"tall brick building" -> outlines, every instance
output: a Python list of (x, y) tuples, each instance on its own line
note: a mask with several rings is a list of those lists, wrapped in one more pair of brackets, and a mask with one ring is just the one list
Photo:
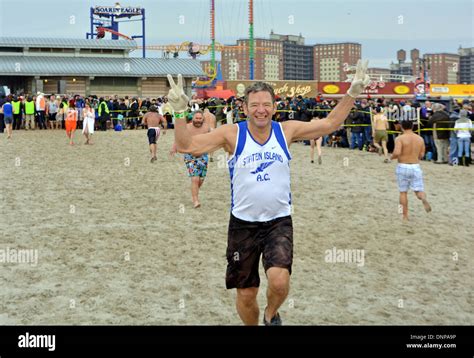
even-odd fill
[[(281, 61), (283, 54), (283, 45), (282, 41), (260, 38), (254, 39), (255, 50), (254, 51), (254, 79), (259, 80), (277, 80), (283, 78), (283, 67)], [(249, 39), (238, 39), (236, 46), (228, 46), (222, 51), (221, 65), (223, 76), (225, 80), (244, 80), (249, 79)]]
[[(272, 32), (269, 38), (258, 38), (254, 39), (254, 79), (259, 80), (313, 80), (314, 76), (313, 71), (313, 46), (304, 45), (304, 37), (292, 35), (284, 35), (276, 34)], [(238, 39), (236, 46), (229, 46), (225, 48), (222, 54), (222, 69), (224, 78), (228, 80), (244, 80), (249, 79), (249, 39)]]
[(460, 68), (459, 75), (460, 75), (459, 80), (460, 83), (470, 84), (474, 83), (474, 47), (469, 48), (459, 48), (458, 52), (460, 56), (460, 65), (459, 63)]
[(428, 73), (429, 79), (431, 83), (448, 84), (454, 84), (459, 83), (459, 74), (460, 56), (456, 54), (442, 53), (435, 54), (425, 54), (424, 58), (428, 64)]
[(320, 44), (314, 45), (314, 79), (318, 81), (345, 81), (347, 78), (345, 71), (348, 66), (356, 65), (358, 60), (361, 59), (361, 45), (357, 43), (347, 42), (345, 43), (340, 43)]

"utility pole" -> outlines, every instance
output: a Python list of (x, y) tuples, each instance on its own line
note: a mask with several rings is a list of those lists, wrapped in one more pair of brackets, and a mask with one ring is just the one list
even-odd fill
[(250, 80), (254, 80), (254, 31), (253, 4), (253, 0), (249, 0), (249, 78)]

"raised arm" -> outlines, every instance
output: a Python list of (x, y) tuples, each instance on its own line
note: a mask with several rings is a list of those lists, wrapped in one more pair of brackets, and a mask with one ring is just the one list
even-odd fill
[(232, 130), (235, 126), (231, 125), (223, 125), (216, 129), (204, 134), (200, 134), (196, 135), (190, 137), (190, 141), (188, 141), (186, 146), (178, 145), (176, 131), (175, 132), (175, 136), (176, 148), (178, 152), (191, 154), (195, 156), (199, 156), (205, 153), (212, 152), (217, 150), (223, 148), (228, 152), (233, 151), (227, 146), (227, 138)]
[(311, 122), (287, 121), (283, 123), (285, 134), (289, 143), (296, 140), (311, 139), (329, 134), (335, 131), (343, 124), (354, 104), (354, 101), (357, 96), (361, 94), (370, 81), (370, 77), (366, 74), (368, 65), (368, 61), (362, 62), (360, 59), (357, 64), (356, 71), (353, 81), (346, 95), (330, 113), (325, 119)]
[(182, 75), (179, 73), (177, 85), (174, 81), (171, 75), (167, 75), (171, 88), (168, 94), (168, 100), (175, 113), (175, 131), (174, 129), (176, 149), (178, 152), (191, 154), (196, 156), (225, 147), (224, 148), (229, 151), (228, 143), (226, 139), (233, 129), (228, 125), (222, 126), (208, 133), (191, 136), (190, 132), (188, 131), (184, 112), (187, 110), (189, 99), (184, 93), (183, 88), (183, 82)]

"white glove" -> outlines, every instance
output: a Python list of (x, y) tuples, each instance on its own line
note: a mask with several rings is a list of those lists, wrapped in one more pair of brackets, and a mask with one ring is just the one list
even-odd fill
[(175, 113), (176, 112), (182, 112), (186, 111), (188, 107), (189, 99), (184, 93), (183, 86), (183, 82), (182, 75), (178, 73), (178, 84), (176, 85), (171, 75), (168, 73), (167, 77), (170, 84), (171, 88), (168, 93), (168, 100)]
[(353, 80), (347, 94), (356, 99), (363, 91), (370, 82), (370, 78), (367, 74), (368, 60), (364, 61), (358, 60), (356, 68), (356, 72), (354, 76)]

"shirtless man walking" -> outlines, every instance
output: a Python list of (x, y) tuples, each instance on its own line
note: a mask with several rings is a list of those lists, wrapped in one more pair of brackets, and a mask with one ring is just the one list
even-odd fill
[[(203, 113), (204, 119), (205, 123), (206, 122), (210, 129), (210, 131), (216, 129), (216, 116), (210, 112), (211, 111), (207, 108), (205, 108)], [(209, 153), (210, 161), (213, 162), (213, 153), (215, 152), (211, 152)]]
[[(187, 153), (184, 154), (184, 159), (188, 172), (188, 176), (191, 177), (191, 191), (194, 208), (200, 207), (199, 197), (199, 190), (203, 183), (207, 173), (208, 163), (208, 154), (204, 153), (198, 156)], [(204, 113), (200, 110), (196, 110), (193, 114), (192, 121), (186, 125), (187, 130), (190, 136), (193, 136), (201, 134), (205, 134), (211, 131), (209, 126), (204, 119)], [(175, 141), (170, 152), (171, 155), (176, 154), (177, 150)]]
[(401, 122), (403, 134), (397, 137), (395, 141), (395, 147), (390, 159), (398, 159), (398, 163), (396, 171), (397, 178), (400, 194), (400, 204), (403, 210), (403, 220), (408, 220), (408, 203), (407, 192), (409, 188), (413, 190), (417, 198), (422, 201), (426, 212), (431, 212), (431, 207), (426, 198), (423, 181), (423, 174), (419, 162), (423, 157), (425, 153), (425, 145), (423, 139), (412, 131), (414, 121), (406, 120)]
[[(382, 107), (376, 107), (376, 113), (373, 118), (374, 123), (373, 126), (373, 130), (372, 137), (374, 138), (373, 142), (378, 151), (380, 156), (382, 149), (385, 158), (384, 162), (389, 163), (387, 146), (388, 136), (387, 132), (388, 126), (388, 120), (386, 116), (382, 112)], [(381, 147), (380, 143), (381, 141)]]
[(163, 116), (158, 113), (158, 107), (155, 105), (151, 105), (149, 111), (149, 112), (144, 115), (143, 120), (143, 124), (148, 126), (147, 136), (148, 136), (150, 151), (152, 157), (150, 161), (152, 163), (157, 160), (156, 154), (157, 148), (157, 143), (156, 143), (159, 138), (161, 130), (160, 125), (164, 128), (163, 135), (165, 135), (168, 127), (167, 121)]

